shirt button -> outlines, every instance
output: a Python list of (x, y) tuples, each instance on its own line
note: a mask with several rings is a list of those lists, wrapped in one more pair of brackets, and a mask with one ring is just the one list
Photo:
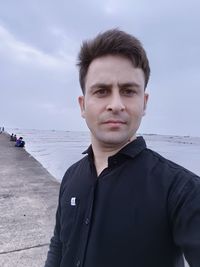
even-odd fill
[(79, 267), (81, 263), (79, 259), (76, 264), (77, 267)]
[(85, 224), (88, 225), (90, 221), (88, 217), (87, 219), (86, 217)]

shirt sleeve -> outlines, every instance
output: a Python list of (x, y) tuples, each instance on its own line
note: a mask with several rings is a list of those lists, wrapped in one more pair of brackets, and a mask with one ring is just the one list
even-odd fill
[(68, 185), (70, 174), (70, 169), (68, 169), (65, 174), (62, 180), (60, 188), (58, 205), (56, 213), (56, 220), (53, 237), (51, 238), (48, 252), (46, 261), (44, 267), (60, 267), (60, 265), (62, 258), (62, 254), (63, 246), (60, 238), (61, 226), (61, 211), (62, 213), (61, 206), (62, 196), (65, 190)]
[(185, 172), (184, 177), (179, 177), (179, 182), (177, 182), (171, 198), (171, 211), (170, 211), (173, 235), (175, 244), (181, 248), (184, 255), (186, 259), (190, 266), (195, 267), (200, 267), (200, 178), (190, 173)]
[[(56, 214), (56, 222), (53, 236), (50, 241), (49, 249), (44, 267), (60, 267), (60, 264), (62, 256), (62, 243), (60, 240), (60, 217), (61, 213), (60, 208), (60, 201), (59, 202)], [(60, 199), (60, 195), (59, 198)]]

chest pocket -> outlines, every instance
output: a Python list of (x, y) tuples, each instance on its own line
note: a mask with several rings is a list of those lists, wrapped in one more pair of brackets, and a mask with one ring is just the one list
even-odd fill
[(72, 236), (75, 230), (77, 223), (79, 207), (79, 200), (75, 197), (71, 197), (61, 201), (61, 225), (60, 240), (65, 243), (66, 242), (70, 242)]

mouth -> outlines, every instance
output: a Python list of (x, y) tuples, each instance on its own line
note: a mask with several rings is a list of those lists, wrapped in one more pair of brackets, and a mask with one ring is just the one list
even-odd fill
[(103, 124), (116, 126), (121, 125), (127, 124), (125, 123), (127, 122), (120, 120), (108, 120), (104, 122), (103, 123)]

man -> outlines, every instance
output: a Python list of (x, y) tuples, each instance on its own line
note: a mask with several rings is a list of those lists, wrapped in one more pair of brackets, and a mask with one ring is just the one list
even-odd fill
[(92, 40), (83, 43), (79, 54), (80, 82), (83, 93), (79, 100), (82, 116), (86, 121), (91, 133), (91, 145), (85, 152), (86, 156), (67, 170), (61, 184), (54, 234), (52, 238), (45, 267), (70, 267), (74, 266), (95, 267), (180, 267), (184, 266), (183, 254), (192, 267), (200, 267), (200, 179), (194, 174), (148, 149), (142, 137), (136, 137), (136, 133), (146, 109), (148, 95), (145, 90), (149, 79), (150, 71), (148, 60), (145, 52), (140, 42), (134, 37), (122, 31), (115, 29), (100, 34)]

